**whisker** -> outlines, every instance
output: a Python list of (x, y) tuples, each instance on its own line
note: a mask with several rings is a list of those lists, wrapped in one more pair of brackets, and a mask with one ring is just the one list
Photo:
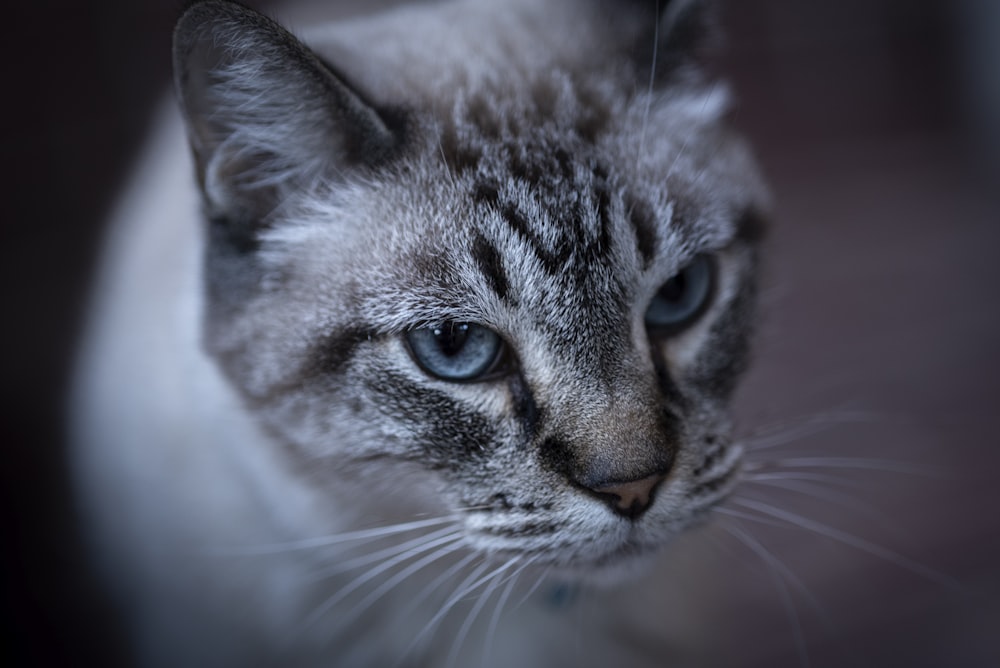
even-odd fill
[(325, 547), (342, 543), (377, 538), (434, 526), (454, 521), (455, 517), (449, 516), (414, 521), (398, 524), (359, 530), (327, 536), (302, 539), (286, 542), (237, 547), (225, 547), (209, 548), (209, 553), (213, 555), (226, 556), (248, 556), (274, 554)]
[(653, 95), (655, 84), (656, 67), (658, 58), (660, 0), (656, 0), (655, 7), (655, 12), (658, 19), (654, 22), (653, 45), (653, 50), (650, 74), (640, 130), (640, 141), (636, 156), (636, 169), (640, 165), (644, 152), (648, 121)]
[(514, 557), (492, 572), (486, 588), (479, 597), (464, 620), (449, 651), (445, 666), (453, 666), (458, 656), (460, 649), (480, 612), (492, 595), (503, 582), (499, 577), (507, 570), (518, 562), (518, 558)]
[(764, 525), (782, 529), (788, 529), (788, 522), (781, 522), (777, 520), (725, 507), (719, 506), (715, 506), (712, 511), (723, 515), (727, 515), (736, 518), (749, 520)]
[(381, 573), (406, 560), (443, 544), (460, 540), (461, 535), (455, 531), (437, 539), (422, 543), (418, 546), (380, 564), (362, 574), (340, 589), (332, 596), (328, 598), (311, 613), (302, 623), (303, 628), (310, 626), (349, 595)]
[(743, 535), (744, 544), (750, 547), (750, 543), (756, 544), (762, 552), (762, 559), (766, 555), (774, 566), (779, 569), (786, 578), (804, 598), (822, 622), (831, 636), (835, 635), (835, 626), (825, 608), (799, 577), (789, 568), (787, 564), (780, 560), (774, 552), (768, 549), (762, 542), (743, 527), (733, 527), (724, 523), (723, 526), (729, 530), (734, 530)]
[(514, 588), (521, 574), (534, 560), (533, 558), (527, 560), (508, 580), (500, 596), (489, 621), (483, 647), (482, 665), (485, 666), (488, 658), (492, 652), (492, 647), (502, 611)]
[(353, 559), (327, 566), (315, 572), (312, 577), (313, 581), (320, 580), (364, 566), (376, 561), (388, 558), (442, 536), (457, 535), (460, 530), (453, 527), (447, 527), (437, 531), (422, 535), (404, 542), (392, 545), (377, 551), (366, 553)]
[(786, 468), (828, 468), (859, 469), (893, 473), (898, 473), (932, 477), (942, 476), (942, 471), (920, 466), (908, 462), (874, 458), (848, 457), (792, 457), (773, 460), (769, 464)]
[(761, 428), (738, 440), (745, 444), (748, 451), (754, 451), (772, 448), (803, 439), (845, 424), (868, 422), (873, 421), (877, 416), (870, 412), (841, 410), (828, 412), (791, 420)]
[(471, 562), (476, 559), (479, 555), (475, 553), (470, 553), (464, 558), (446, 570), (420, 591), (410, 602), (405, 610), (404, 616), (411, 614), (413, 610), (417, 609), (427, 598), (447, 580), (453, 577)]
[(861, 483), (857, 480), (850, 478), (845, 475), (834, 475), (826, 473), (817, 473), (797, 471), (769, 471), (765, 472), (745, 472), (742, 477), (743, 482), (754, 483), (754, 482), (763, 483), (773, 481), (798, 481), (823, 483), (848, 487), (860, 487)]
[(534, 583), (514, 606), (514, 609), (520, 608), (538, 589), (550, 573), (551, 568), (544, 568)]
[[(964, 587), (954, 579), (892, 550), (835, 528), (769, 504), (745, 498), (733, 498), (733, 503), (785, 522), (789, 525), (796, 526), (837, 541), (871, 555), (880, 558), (901, 568), (950, 589), (964, 593)], [(762, 519), (753, 515), (745, 518), (755, 522)]]
[(415, 573), (432, 563), (439, 560), (463, 547), (461, 543), (457, 542), (445, 546), (426, 556), (416, 561), (383, 582), (363, 599), (351, 608), (354, 619), (359, 619), (364, 612), (383, 596), (396, 586)]
[(809, 667), (809, 658), (801, 621), (786, 583), (781, 577), (782, 575), (807, 594), (809, 599), (813, 598), (797, 578), (789, 571), (787, 567), (760, 543), (750, 535), (738, 528), (724, 524), (723, 527), (756, 554), (765, 564), (778, 592), (792, 628), (794, 641), (801, 665), (805, 668)]
[(494, 507), (492, 504), (480, 504), (476, 505), (470, 506), (465, 506), (457, 508), (458, 511), (488, 510)]
[(777, 479), (779, 480), (746, 480), (747, 483), (787, 490), (825, 501), (856, 511), (861, 514), (877, 519), (885, 531), (896, 531), (891, 518), (870, 504), (862, 503), (855, 497), (803, 481)]
[(435, 614), (414, 637), (395, 665), (396, 667), (421, 639), (427, 633), (438, 624), (443, 617), (466, 595), (480, 585), (484, 581), (478, 579), (483, 572), (489, 568), (489, 562), (483, 561), (457, 586), (456, 593), (452, 594)]
[[(690, 134), (685, 137), (681, 147), (667, 171), (664, 181), (668, 181), (673, 174), (678, 163), (685, 154), (688, 146), (693, 135)], [(700, 113), (703, 114), (709, 100), (714, 99), (720, 85), (720, 81), (715, 81), (709, 94), (705, 96), (702, 102)]]
[[(438, 133), (436, 140), (438, 150), (442, 165), (448, 165), (449, 161), (443, 146), (442, 141), (441, 134)], [(448, 180), (453, 184), (458, 180), (452, 169), (444, 169), (443, 172)]]

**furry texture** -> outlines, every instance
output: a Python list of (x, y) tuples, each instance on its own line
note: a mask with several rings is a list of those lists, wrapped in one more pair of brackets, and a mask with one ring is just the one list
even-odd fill
[[(484, 599), (504, 598), (533, 581), (608, 582), (637, 570), (732, 488), (741, 453), (731, 445), (725, 403), (744, 364), (754, 290), (754, 247), (748, 230), (762, 205), (762, 190), (747, 150), (724, 126), (725, 92), (701, 78), (689, 58), (701, 3), (552, 2), (451, 3), (311, 29), (308, 48), (268, 19), (227, 1), (197, 3), (182, 16), (174, 41), (177, 83), (205, 215), (198, 221), (191, 192), (153, 195), (159, 184), (138, 185), (139, 199), (124, 208), (97, 321), (85, 354), (77, 405), (79, 475), (106, 564), (134, 611), (140, 652), (148, 665), (250, 665), (562, 665), (557, 643), (530, 627), (545, 604), (518, 615), (479, 616)], [(498, 334), (506, 352), (499, 372), (472, 383), (443, 381), (422, 369), (406, 341), (407, 331), (472, 322)], [(643, 317), (652, 299), (699, 255), (713, 257), (714, 287), (697, 319), (668, 334), (649, 330)], [(654, 477), (648, 507), (623, 515), (609, 490)], [(663, 656), (636, 658), (634, 648), (598, 632), (590, 659), (659, 663)], [(204, 256), (202, 293), (188, 263)], [(483, 594), (464, 615), (450, 610), (475, 593)], [(564, 621), (543, 622), (556, 638)]]

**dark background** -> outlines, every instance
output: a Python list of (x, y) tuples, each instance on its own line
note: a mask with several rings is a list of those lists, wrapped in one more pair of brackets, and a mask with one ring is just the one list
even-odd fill
[[(857, 498), (890, 518), (891, 532), (813, 497), (802, 510), (961, 581), (963, 594), (898, 564), (801, 530), (767, 535), (771, 547), (806, 583), (835, 628), (810, 620), (809, 605), (796, 603), (813, 665), (855, 665), (1000, 666), (1000, 543), (999, 442), (995, 425), (1000, 389), (997, 170), (1000, 153), (1000, 20), (995, 2), (933, 0), (730, 0), (727, 11), (728, 49), (718, 60), (739, 99), (734, 121), (751, 136), (775, 190), (775, 205), (758, 361), (739, 399), (740, 423), (754, 425), (849, 408), (877, 418), (804, 439), (799, 452), (861, 454), (923, 464), (943, 473), (932, 480), (868, 472)], [(2, 345), (3, 456), (0, 465), (1, 664), (5, 665), (113, 665), (123, 657), (112, 614), (85, 573), (62, 461), (62, 391), (106, 214), (144, 135), (153, 108), (167, 94), (171, 26), (183, 3), (169, 1), (65, 3), (43, 0), (8, 8), (3, 43), (6, 195), (0, 276), (5, 306)], [(730, 651), (732, 662), (765, 666), (800, 665), (788, 616), (769, 582), (745, 587), (723, 606), (737, 647), (749, 642), (756, 652)]]

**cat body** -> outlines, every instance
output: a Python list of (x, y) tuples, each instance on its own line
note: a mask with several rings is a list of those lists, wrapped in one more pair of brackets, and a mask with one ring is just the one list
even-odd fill
[[(749, 152), (724, 125), (725, 93), (700, 75), (689, 54), (703, 16), (700, 2), (456, 2), (403, 8), (370, 17), (309, 27), (300, 42), (268, 19), (230, 2), (202, 2), (187, 9), (174, 35), (179, 111), (170, 105), (113, 223), (74, 391), (74, 466), (87, 527), (105, 577), (117, 593), (142, 664), (226, 666), (493, 665), (658, 665), (688, 626), (675, 601), (644, 591), (641, 579), (671, 539), (701, 518), (736, 482), (740, 453), (731, 443), (725, 404), (745, 361), (754, 290), (755, 226), (764, 196)], [(590, 621), (566, 611), (579, 587), (592, 588)]]

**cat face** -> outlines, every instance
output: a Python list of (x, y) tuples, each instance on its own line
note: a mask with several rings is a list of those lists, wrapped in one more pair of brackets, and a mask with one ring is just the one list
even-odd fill
[(729, 491), (739, 467), (739, 452), (731, 446), (725, 404), (744, 363), (752, 308), (759, 185), (747, 149), (720, 123), (724, 95), (675, 63), (687, 14), (643, 17), (660, 27), (662, 70), (649, 89), (636, 84), (644, 70), (616, 44), (605, 46), (599, 68), (566, 61), (565, 52), (512, 70), (509, 78), (468, 72), (424, 95), (374, 101), (270, 21), (228, 3), (204, 3), (181, 19), (176, 48), (178, 80), (208, 214), (206, 341), (210, 351), (280, 446), (303, 471), (303, 481), (378, 514), (407, 506), (436, 508), (459, 518), (467, 545), (486, 554), (523, 555), (573, 571), (610, 570), (655, 551)]

